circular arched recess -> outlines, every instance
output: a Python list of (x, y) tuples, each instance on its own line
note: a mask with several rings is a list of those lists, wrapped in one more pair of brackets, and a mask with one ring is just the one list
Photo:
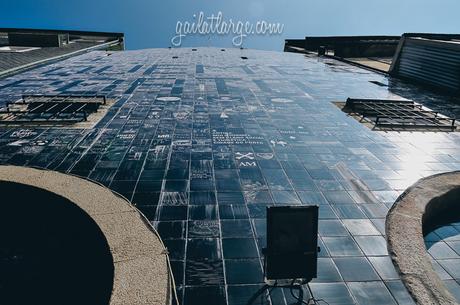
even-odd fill
[(10, 280), (3, 280), (0, 274), (0, 285), (12, 293), (4, 298), (16, 297), (13, 304), (25, 304), (30, 297), (37, 304), (46, 299), (46, 304), (102, 304), (165, 305), (171, 303), (171, 281), (167, 254), (159, 236), (142, 214), (125, 199), (106, 188), (90, 181), (73, 176), (46, 170), (12, 166), (0, 166), (0, 218), (1, 223), (0, 270), (5, 275), (9, 272)]
[(451, 305), (458, 304), (440, 279), (433, 267), (425, 246), (424, 236), (437, 227), (460, 220), (460, 172), (449, 172), (428, 177), (420, 180), (410, 187), (398, 198), (388, 214), (386, 220), (386, 233), (389, 252), (402, 280), (414, 299), (419, 304), (428, 304)]

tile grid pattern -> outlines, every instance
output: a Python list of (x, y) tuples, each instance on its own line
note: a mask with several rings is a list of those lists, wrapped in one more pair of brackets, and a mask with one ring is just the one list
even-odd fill
[[(384, 235), (384, 220), (389, 207), (403, 190), (419, 178), (441, 172), (460, 169), (460, 140), (457, 133), (374, 132), (342, 113), (332, 102), (352, 97), (381, 98), (409, 98), (450, 115), (459, 111), (454, 99), (433, 95), (406, 84), (388, 80), (383, 76), (330, 60), (293, 54), (247, 50), (225, 50), (204, 48), (194, 52), (189, 49), (129, 51), (108, 56), (103, 52), (93, 52), (0, 81), (0, 102), (5, 103), (27, 93), (104, 94), (119, 99), (95, 128), (88, 130), (53, 128), (0, 129), (0, 163), (42, 167), (83, 176), (100, 182), (130, 199), (155, 225), (168, 248), (182, 301), (185, 305), (202, 304), (203, 300), (213, 304), (244, 304), (262, 283), (261, 249), (265, 244), (265, 207), (271, 205), (296, 204), (320, 204), (320, 252), (318, 276), (311, 285), (316, 296), (334, 304), (413, 304), (388, 257)], [(272, 290), (271, 299), (257, 300), (261, 303), (289, 304), (293, 301), (288, 291)], [(369, 81), (385, 83), (388, 87), (377, 86)]]
[(452, 223), (454, 224), (447, 225), (437, 229), (425, 236), (425, 243), (431, 258), (434, 267), (440, 277), (444, 282), (446, 286), (453, 296), (460, 302), (460, 223)]

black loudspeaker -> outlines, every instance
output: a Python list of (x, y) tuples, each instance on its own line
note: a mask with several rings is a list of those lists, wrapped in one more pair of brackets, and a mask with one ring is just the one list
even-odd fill
[(265, 250), (265, 275), (267, 280), (290, 279), (303, 279), (308, 282), (317, 276), (317, 270), (318, 242), (317, 238), (318, 232), (318, 206), (274, 206), (272, 207), (267, 207), (267, 247)]

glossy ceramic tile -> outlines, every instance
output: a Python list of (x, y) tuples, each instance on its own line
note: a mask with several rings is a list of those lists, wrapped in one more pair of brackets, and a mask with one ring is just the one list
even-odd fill
[[(105, 117), (92, 129), (52, 128), (0, 128), (0, 164), (41, 167), (86, 177), (97, 181), (128, 198), (140, 209), (158, 230), (168, 248), (180, 298), (185, 305), (202, 304), (204, 298), (211, 304), (245, 304), (263, 281), (261, 248), (266, 244), (266, 206), (320, 204), (319, 243), (322, 249), (318, 263), (318, 277), (311, 285), (316, 297), (325, 299), (329, 304), (413, 304), (390, 264), (384, 236), (384, 219), (394, 200), (411, 184), (423, 177), (442, 172), (460, 169), (460, 138), (458, 133), (412, 132), (377, 132), (369, 129), (340, 111), (332, 102), (352, 97), (369, 98), (409, 98), (451, 116), (460, 114), (458, 98), (441, 96), (384, 76), (341, 63), (329, 64), (334, 60), (298, 54), (232, 49), (199, 48), (193, 52), (189, 49), (157, 49), (108, 53), (92, 52), (0, 80), (0, 104), (16, 100), (24, 93), (104, 94), (116, 101)], [(432, 234), (431, 253), (453, 288), (459, 275), (458, 267), (459, 241), (455, 234), (458, 225)], [(288, 305), (292, 300), (286, 291), (275, 289), (270, 296), (261, 297), (257, 302)], [(389, 82), (389, 87), (377, 86), (369, 81)]]

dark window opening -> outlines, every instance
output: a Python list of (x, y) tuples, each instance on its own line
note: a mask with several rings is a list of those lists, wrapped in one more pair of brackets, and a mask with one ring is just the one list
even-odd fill
[(389, 86), (381, 82), (377, 81), (369, 81), (369, 82), (377, 85), (383, 87), (387, 87)]

